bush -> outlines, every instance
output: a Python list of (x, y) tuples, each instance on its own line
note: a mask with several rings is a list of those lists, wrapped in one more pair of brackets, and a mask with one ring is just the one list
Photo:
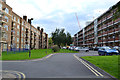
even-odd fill
[(54, 52), (60, 51), (60, 50), (59, 46), (55, 45), (55, 47), (54, 45), (52, 49), (53, 51)]

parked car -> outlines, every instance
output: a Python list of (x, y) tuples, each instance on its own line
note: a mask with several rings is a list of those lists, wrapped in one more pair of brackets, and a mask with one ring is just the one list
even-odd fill
[(74, 51), (79, 51), (79, 48), (81, 47), (76, 47), (75, 46)]
[(73, 50), (78, 51), (82, 51), (89, 52), (89, 48), (85, 47), (77, 47)]
[(118, 55), (119, 54), (118, 50), (110, 48), (109, 46), (105, 46), (100, 48), (99, 47), (98, 54), (101, 55), (111, 55), (115, 54)]
[(119, 55), (120, 53), (120, 47), (119, 46), (116, 46), (112, 48), (115, 49), (119, 51)]
[(62, 47), (62, 49), (67, 49), (67, 47)]
[(89, 50), (94, 50), (93, 47), (89, 47)]
[(73, 47), (69, 47), (69, 50), (74, 50), (75, 48), (75, 46), (71, 46)]
[(81, 51), (89, 52), (89, 48), (87, 47), (82, 47), (78, 50)]
[(95, 51), (98, 51), (100, 47), (93, 47), (94, 52)]

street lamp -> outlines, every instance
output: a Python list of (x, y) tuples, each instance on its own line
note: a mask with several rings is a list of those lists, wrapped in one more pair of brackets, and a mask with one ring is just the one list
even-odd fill
[(30, 41), (29, 52), (29, 57), (31, 57), (31, 21), (34, 19), (32, 18), (30, 19), (28, 19), (28, 23), (30, 24)]

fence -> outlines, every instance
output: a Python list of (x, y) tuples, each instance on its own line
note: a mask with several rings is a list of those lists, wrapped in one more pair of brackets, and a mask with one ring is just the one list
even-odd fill
[(29, 49), (24, 48), (20, 49), (22, 48), (17, 49), (19, 48), (10, 48), (12, 49), (7, 49), (5, 50), (4, 48), (3, 52), (7, 52), (7, 54), (14, 54), (24, 52), (29, 52)]

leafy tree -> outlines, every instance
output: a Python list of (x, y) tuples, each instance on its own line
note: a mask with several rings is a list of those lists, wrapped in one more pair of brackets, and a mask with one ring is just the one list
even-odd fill
[(55, 32), (52, 32), (52, 38), (54, 45), (58, 45), (60, 47), (61, 46), (70, 45), (72, 43), (72, 39), (70, 33), (67, 32), (67, 34), (65, 33), (65, 29), (56, 29)]
[(49, 47), (51, 47), (53, 45), (53, 41), (52, 38), (49, 38), (48, 43), (49, 43)]
[(117, 4), (112, 7), (112, 9), (115, 9), (117, 6), (117, 9), (115, 13), (114, 14), (114, 20), (113, 18), (114, 21), (118, 18), (120, 17), (120, 2), (117, 3)]

